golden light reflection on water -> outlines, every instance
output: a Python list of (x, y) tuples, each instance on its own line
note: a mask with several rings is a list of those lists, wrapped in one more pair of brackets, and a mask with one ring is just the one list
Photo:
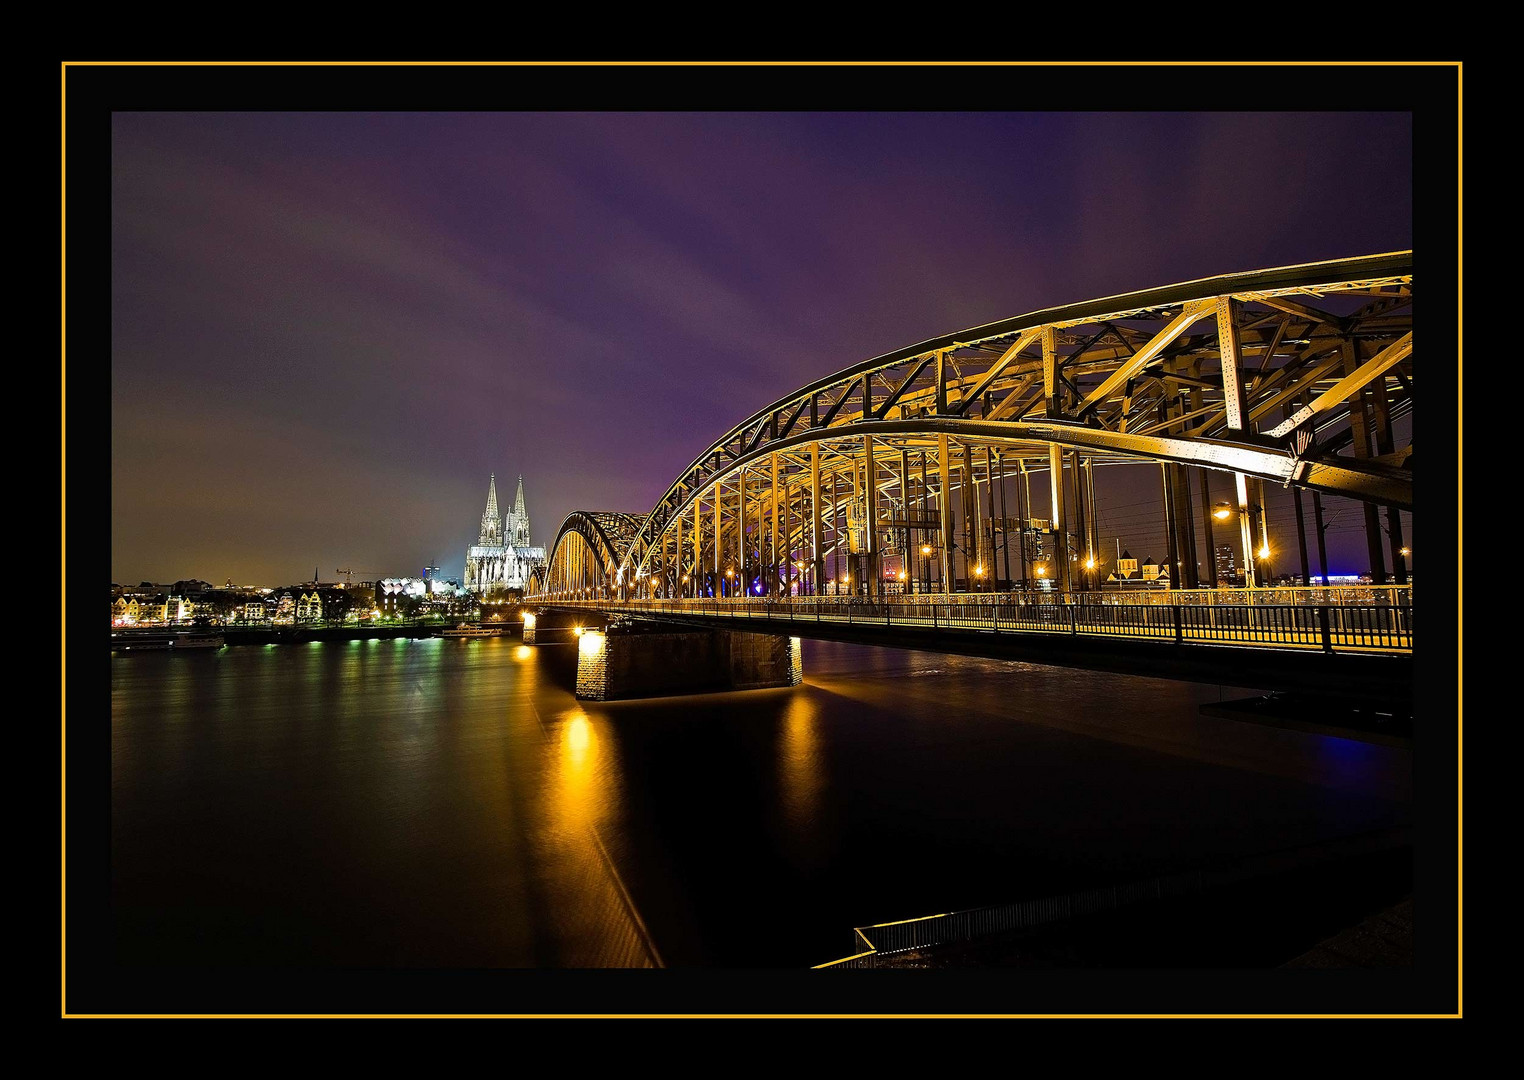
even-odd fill
[(817, 707), (807, 693), (797, 691), (792, 695), (783, 719), (782, 737), (780, 741), (780, 776), (783, 800), (788, 818), (794, 827), (804, 829), (810, 826), (818, 813), (820, 796), (825, 780), (820, 734), (817, 729), (819, 719)]
[(549, 813), (555, 832), (567, 837), (582, 837), (586, 829), (596, 827), (617, 799), (618, 782), (607, 754), (602, 752), (599, 737), (592, 719), (580, 708), (564, 713), (552, 730), (552, 738), (548, 744)]
[(559, 869), (555, 880), (577, 884), (558, 895), (555, 902), (569, 951), (564, 966), (601, 967), (660, 966), (661, 962), (599, 831), (599, 823), (612, 817), (621, 795), (615, 756), (602, 746), (595, 723), (579, 708), (565, 712), (550, 730), (547, 742), (547, 811), (553, 843), (544, 856)]
[(522, 645), (517, 646), (514, 652), (515, 659), (520, 662), (526, 662), (533, 658), (534, 652), (528, 645)]

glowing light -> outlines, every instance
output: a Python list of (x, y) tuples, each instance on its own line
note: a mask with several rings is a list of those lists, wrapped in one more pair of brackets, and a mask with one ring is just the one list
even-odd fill
[(1411, 553), (1411, 549), (1407, 547), (1400, 548), (1400, 554), (1404, 557), (1408, 557)]
[(1262, 559), (1268, 559), (1271, 553), (1267, 544), (1259, 548), (1258, 557)]
[(1218, 502), (1215, 506), (1213, 512), (1213, 517), (1219, 520), (1226, 520), (1232, 516), (1232, 510), (1230, 504), (1226, 502)]
[(984, 575), (984, 568), (980, 565), (976, 567), (975, 572), (977, 576), (982, 578)]
[(580, 638), (584, 636), (584, 629), (579, 625), (573, 627), (574, 636)]
[(522, 616), (523, 625), (527, 629), (534, 629), (536, 625), (536, 613), (530, 612), (525, 612)]
[(1087, 558), (1085, 565), (1087, 569), (1094, 569), (1095, 565), (1095, 561), (1092, 556), (1092, 558)]
[(533, 651), (528, 645), (519, 645), (515, 651), (515, 658), (520, 661), (527, 661), (533, 655)]
[(566, 744), (572, 755), (573, 761), (579, 764), (591, 745), (591, 733), (589, 721), (585, 715), (578, 715), (569, 722), (566, 731)]
[(731, 568), (727, 568), (726, 573), (727, 578), (734, 578), (734, 570)]
[(921, 547), (921, 553), (924, 555), (930, 555), (932, 552), (932, 547), (928, 544), (923, 544)]
[(577, 633), (580, 638), (579, 645), (579, 651), (582, 655), (595, 656), (605, 647), (605, 634), (594, 630), (589, 630), (585, 632), (578, 628)]
[(1046, 571), (1045, 567), (1038, 567), (1037, 571), (1038, 577), (1045, 577)]
[(842, 581), (843, 584), (850, 584), (850, 574), (843, 574)]

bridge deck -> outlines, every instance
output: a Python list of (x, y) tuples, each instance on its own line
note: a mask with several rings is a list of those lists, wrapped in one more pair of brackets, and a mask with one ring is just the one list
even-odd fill
[(611, 599), (539, 601), (543, 607), (705, 626), (742, 626), (753, 631), (994, 657), (1242, 687), (1328, 694), (1363, 700), (1408, 701), (1412, 694), (1412, 607), (1132, 605), (876, 602), (844, 597), (781, 601), (751, 600), (620, 601)]
[(612, 613), (703, 616), (707, 618), (812, 624), (832, 623), (852, 626), (1020, 634), (1090, 636), (1197, 644), (1233, 645), (1294, 651), (1412, 653), (1412, 609), (1410, 605), (1142, 605), (931, 602), (909, 600), (871, 601), (845, 597), (784, 601), (760, 600), (556, 601), (554, 606), (587, 607)]

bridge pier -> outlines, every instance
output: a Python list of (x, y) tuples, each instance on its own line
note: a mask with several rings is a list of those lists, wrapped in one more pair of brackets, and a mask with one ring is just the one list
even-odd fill
[(803, 679), (800, 638), (774, 634), (712, 630), (651, 630), (622, 627), (614, 630), (585, 630), (580, 637), (575, 695), (582, 700), (608, 700), (676, 694), (798, 686)]

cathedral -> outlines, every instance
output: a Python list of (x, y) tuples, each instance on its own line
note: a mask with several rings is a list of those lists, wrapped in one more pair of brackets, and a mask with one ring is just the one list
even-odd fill
[(475, 593), (485, 593), (494, 588), (525, 589), (532, 573), (546, 562), (545, 548), (531, 545), (529, 519), (524, 500), (523, 477), (519, 476), (514, 506), (504, 518), (499, 518), (494, 473), (490, 477), (486, 507), (482, 516), (478, 541), (468, 549), (465, 562), (464, 586)]

